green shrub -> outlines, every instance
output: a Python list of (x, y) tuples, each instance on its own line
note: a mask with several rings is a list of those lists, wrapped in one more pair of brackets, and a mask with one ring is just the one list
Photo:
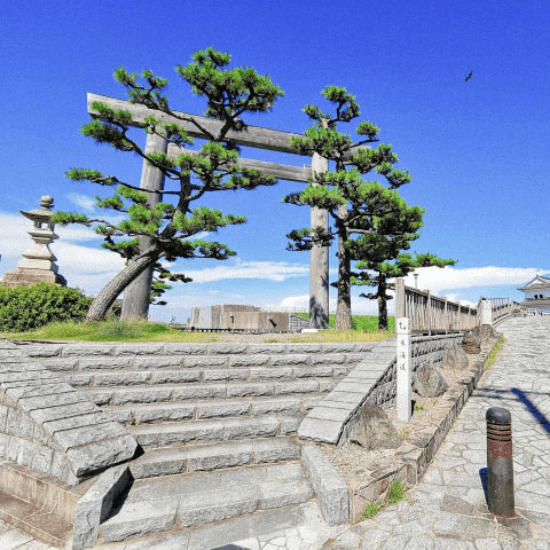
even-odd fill
[(55, 321), (66, 321), (83, 319), (89, 308), (93, 298), (87, 298), (78, 290), (60, 286), (50, 283), (36, 283), (29, 287), (22, 286), (11, 288), (0, 285), (0, 331), (9, 332), (22, 332), (34, 329)]

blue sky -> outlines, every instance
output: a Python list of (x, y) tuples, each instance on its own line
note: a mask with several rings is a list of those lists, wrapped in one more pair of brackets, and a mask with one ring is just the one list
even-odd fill
[[(173, 108), (202, 115), (205, 105), (174, 72), (175, 65), (188, 63), (193, 51), (209, 46), (232, 53), (234, 65), (249, 65), (266, 74), (286, 92), (270, 113), (247, 118), (248, 123), (300, 133), (310, 124), (300, 109), (307, 103), (322, 104), (321, 89), (329, 83), (347, 87), (361, 105), (362, 118), (379, 125), (381, 142), (391, 143), (400, 160), (398, 168), (411, 171), (414, 180), (401, 191), (408, 203), (426, 207), (425, 226), (412, 249), (459, 260), (454, 268), (422, 270), (418, 286), (452, 298), (476, 302), (480, 295), (522, 297), (515, 289), (539, 273), (549, 273), (549, 100), (550, 9), (541, 1), (434, 1), (336, 2), (193, 1), (131, 2), (102, 0), (93, 2), (6, 2), (0, 21), (0, 54), (3, 82), (0, 98), (3, 125), (0, 152), (2, 199), (0, 206), (0, 275), (14, 267), (31, 242), (26, 232), (30, 224), (17, 211), (37, 208), (41, 194), (53, 195), (56, 209), (94, 213), (89, 199), (103, 190), (93, 185), (68, 181), (63, 174), (72, 166), (95, 168), (130, 182), (138, 182), (142, 164), (136, 156), (115, 152), (82, 136), (78, 130), (87, 121), (86, 92), (124, 98), (124, 90), (112, 79), (112, 71), (121, 65), (133, 72), (148, 68), (169, 79), (167, 94)], [(309, 224), (307, 209), (281, 203), (282, 196), (301, 187), (299, 183), (281, 182), (276, 186), (251, 192), (217, 193), (206, 204), (249, 218), (245, 226), (222, 229), (216, 237), (238, 252), (236, 260), (178, 262), (175, 269), (193, 277), (194, 283), (177, 286), (166, 295), (169, 306), (152, 308), (151, 318), (185, 322), (191, 306), (230, 303), (301, 306), (308, 302), (308, 254), (286, 252), (286, 232)], [(56, 228), (60, 238), (51, 247), (68, 282), (93, 295), (122, 267), (115, 254), (100, 249), (101, 240), (83, 228)], [(297, 165), (308, 163), (307, 157), (244, 149), (242, 156)], [(353, 312), (374, 312), (375, 305), (354, 293)], [(335, 277), (336, 258), (331, 253), (331, 266)], [(331, 302), (335, 302), (336, 290), (331, 288)]]

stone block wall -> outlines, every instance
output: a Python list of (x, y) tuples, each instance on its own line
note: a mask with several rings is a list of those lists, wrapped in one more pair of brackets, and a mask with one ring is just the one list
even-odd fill
[(74, 485), (108, 467), (132, 458), (137, 447), (137, 443), (120, 424), (114, 421), (81, 392), (76, 390), (37, 361), (32, 360), (12, 343), (0, 340), (0, 457), (53, 477), (68, 485)]
[[(413, 337), (411, 343), (411, 361), (412, 371), (411, 381), (413, 388), (416, 381), (416, 373), (421, 366), (430, 364), (436, 366), (440, 365), (443, 360), (445, 352), (444, 350), (446, 343), (461, 343), (463, 338), (463, 333), (453, 333), (455, 334), (431, 336)], [(397, 381), (396, 360), (394, 360), (368, 396), (365, 403), (377, 405), (384, 409), (394, 407), (397, 391)]]
[(309, 328), (309, 319), (304, 318), (297, 315), (293, 313), (289, 313), (289, 331), (297, 331), (304, 328)]
[[(299, 427), (298, 434), (300, 439), (316, 441), (343, 446), (347, 441), (351, 430), (358, 419), (365, 404), (375, 405), (385, 409), (395, 406), (397, 390), (396, 353), (396, 340), (392, 339), (381, 342), (376, 347), (373, 357), (365, 356), (363, 361), (341, 381), (323, 401), (310, 412)], [(412, 365), (412, 384), (415, 383), (417, 371), (422, 364), (439, 365), (443, 359), (445, 344), (452, 342), (460, 342), (463, 338), (462, 332), (455, 334), (413, 338), (411, 345)]]

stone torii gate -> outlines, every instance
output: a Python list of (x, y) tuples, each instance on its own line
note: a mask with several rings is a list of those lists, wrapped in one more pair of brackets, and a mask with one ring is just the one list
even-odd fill
[[(100, 118), (91, 105), (95, 102), (100, 102), (113, 109), (129, 111), (132, 115), (131, 126), (142, 127), (145, 117), (152, 115), (164, 122), (173, 122), (184, 128), (190, 137), (208, 139), (206, 132), (216, 133), (222, 124), (219, 120), (173, 111), (184, 119), (173, 117), (162, 112), (150, 109), (145, 106), (96, 94), (88, 93), (87, 98), (88, 111), (91, 116)], [(317, 328), (328, 328), (329, 300), (329, 248), (315, 242), (310, 252), (310, 326)], [(240, 145), (294, 154), (300, 154), (290, 146), (290, 138), (301, 136), (298, 134), (247, 125), (243, 131), (230, 131), (226, 137), (227, 141)], [(305, 183), (313, 176), (314, 172), (323, 173), (328, 170), (328, 160), (315, 153), (312, 158), (312, 164), (300, 167), (240, 158), (236, 161), (241, 167), (259, 170), (280, 179)], [(122, 313), (131, 315), (138, 311), (146, 311), (154, 268), (150, 268), (144, 272), (126, 288)], [(139, 188), (146, 190), (162, 191), (164, 187), (164, 176), (161, 171), (144, 160)], [(145, 153), (162, 152), (174, 158), (183, 150), (172, 144), (168, 145), (167, 140), (155, 134), (147, 134)], [(311, 207), (311, 228), (328, 232), (328, 211), (315, 207)], [(161, 195), (156, 193), (149, 196), (149, 204), (153, 205), (161, 200)]]

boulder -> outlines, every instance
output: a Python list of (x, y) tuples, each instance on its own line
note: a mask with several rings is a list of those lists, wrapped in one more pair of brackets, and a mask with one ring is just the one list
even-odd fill
[(398, 448), (402, 444), (399, 434), (386, 414), (380, 407), (373, 405), (365, 404), (356, 423), (353, 427), (350, 434), (349, 440), (363, 447), (367, 450)]
[(431, 364), (421, 365), (416, 373), (416, 378), (413, 390), (420, 396), (428, 398), (434, 398), (443, 394), (448, 389), (448, 383), (441, 373)]
[(471, 333), (465, 335), (462, 343), (462, 347), (465, 353), (470, 354), (479, 354), (481, 350), (481, 339), (476, 335)]
[(476, 327), (470, 332), (479, 338), (484, 342), (493, 338), (498, 337), (498, 334), (492, 326), (488, 324), (480, 325)]
[(461, 346), (455, 343), (450, 343), (445, 345), (444, 352), (443, 365), (448, 368), (455, 368), (459, 370), (462, 370), (468, 367), (469, 363), (468, 357), (465, 352)]

